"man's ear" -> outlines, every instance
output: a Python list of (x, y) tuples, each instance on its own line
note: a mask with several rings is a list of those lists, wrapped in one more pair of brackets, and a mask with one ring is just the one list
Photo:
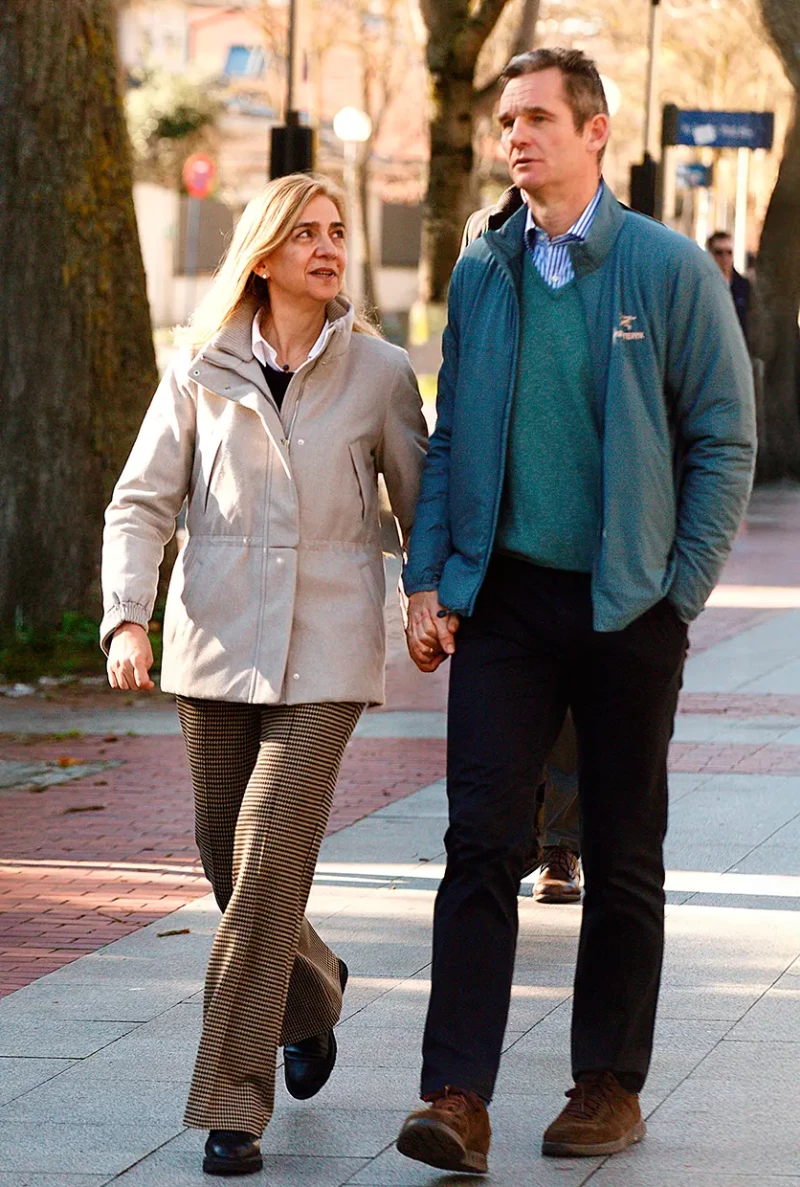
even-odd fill
[(607, 114), (597, 113), (587, 121), (586, 129), (588, 134), (586, 140), (586, 146), (588, 151), (599, 153), (608, 142), (610, 134), (610, 120)]

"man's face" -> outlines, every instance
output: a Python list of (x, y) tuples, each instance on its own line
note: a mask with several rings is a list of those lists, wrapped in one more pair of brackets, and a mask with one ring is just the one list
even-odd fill
[(590, 179), (598, 177), (598, 152), (608, 139), (609, 123), (607, 115), (597, 115), (587, 120), (580, 131), (576, 131), (573, 113), (566, 99), (561, 71), (555, 67), (514, 78), (506, 86), (500, 99), (498, 115), (501, 131), (501, 142), (513, 183), (534, 197), (553, 189), (582, 188)]
[(726, 236), (715, 239), (710, 246), (710, 252), (728, 281), (732, 280), (733, 268), (733, 240)]

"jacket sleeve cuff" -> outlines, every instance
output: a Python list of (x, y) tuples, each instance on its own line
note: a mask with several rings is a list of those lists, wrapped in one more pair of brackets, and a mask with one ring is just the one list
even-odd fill
[(124, 622), (130, 622), (138, 625), (147, 631), (150, 618), (147, 608), (138, 603), (130, 602), (115, 603), (105, 614), (102, 620), (100, 628), (100, 645), (103, 652), (108, 655), (112, 633)]

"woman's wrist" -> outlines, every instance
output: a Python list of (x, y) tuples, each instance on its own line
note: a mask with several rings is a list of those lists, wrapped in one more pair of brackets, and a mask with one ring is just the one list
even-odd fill
[(112, 638), (124, 630), (134, 629), (135, 630), (140, 631), (147, 636), (147, 630), (139, 624), (131, 621), (124, 621), (116, 627), (112, 633)]

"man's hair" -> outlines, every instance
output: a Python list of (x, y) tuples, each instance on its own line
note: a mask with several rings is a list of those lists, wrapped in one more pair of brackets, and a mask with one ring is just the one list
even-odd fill
[(580, 50), (555, 47), (551, 48), (540, 48), (517, 55), (510, 60), (500, 75), (500, 82), (502, 90), (513, 79), (555, 68), (562, 73), (565, 95), (572, 112), (576, 131), (581, 131), (587, 120), (598, 114), (608, 115), (608, 104), (600, 76), (595, 63)]
[(714, 245), (719, 241), (723, 239), (731, 239), (732, 237), (730, 233), (722, 229), (716, 230), (707, 238), (706, 247), (709, 252), (713, 251)]

